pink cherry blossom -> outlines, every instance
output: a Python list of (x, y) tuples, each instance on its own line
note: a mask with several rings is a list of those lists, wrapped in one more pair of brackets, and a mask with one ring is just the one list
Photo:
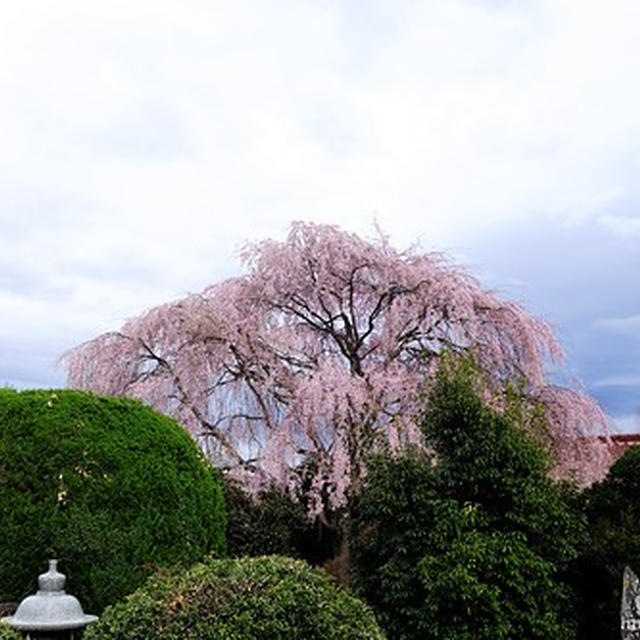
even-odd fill
[(256, 490), (268, 483), (294, 489), (302, 467), (313, 474), (310, 508), (313, 513), (342, 506), (364, 478), (368, 453), (385, 448), (395, 452), (409, 444), (420, 444), (419, 415), (442, 353), (472, 353), (496, 393), (512, 382), (546, 407), (549, 429), (547, 440), (555, 455), (557, 475), (575, 475), (583, 484), (603, 474), (608, 463), (606, 444), (590, 436), (607, 432), (607, 420), (597, 405), (586, 394), (550, 386), (544, 366), (562, 359), (562, 350), (549, 326), (525, 311), (522, 306), (483, 289), (471, 275), (439, 254), (394, 250), (384, 236), (370, 242), (332, 226), (295, 222), (284, 242), (269, 240), (247, 245), (242, 254), (248, 272), (175, 302), (156, 307), (127, 322), (119, 331), (105, 334), (76, 347), (65, 355), (69, 385), (104, 394), (129, 394), (176, 418), (201, 444), (211, 460)]

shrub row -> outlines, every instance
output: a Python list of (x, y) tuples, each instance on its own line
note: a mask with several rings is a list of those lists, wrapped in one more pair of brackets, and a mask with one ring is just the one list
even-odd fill
[[(47, 557), (58, 557), (69, 578), (68, 589), (79, 597), (86, 611), (105, 614), (86, 632), (86, 640), (286, 638), (383, 638), (369, 607), (304, 562), (278, 557), (215, 559), (225, 552), (225, 512), (221, 479), (180, 425), (135, 401), (65, 390), (20, 392), (0, 389), (0, 584), (0, 601), (17, 601), (34, 590), (34, 576), (42, 571)], [(610, 639), (617, 637), (621, 572), (626, 563), (640, 570), (640, 449), (632, 448), (613, 466), (607, 478), (580, 494), (548, 479), (549, 460), (523, 426), (534, 415), (513, 395), (503, 415), (484, 405), (474, 370), (463, 367), (438, 379), (425, 410), (423, 428), (430, 455), (417, 451), (373, 461), (364, 488), (350, 508), (351, 575), (357, 589), (368, 601), (391, 638), (406, 640), (428, 637), (452, 640), (512, 637)], [(273, 488), (253, 498), (225, 478), (224, 493), (228, 506), (230, 555), (273, 553), (301, 556), (316, 563), (339, 538), (317, 539), (300, 503)], [(20, 635), (0, 624), (0, 640), (15, 640)]]

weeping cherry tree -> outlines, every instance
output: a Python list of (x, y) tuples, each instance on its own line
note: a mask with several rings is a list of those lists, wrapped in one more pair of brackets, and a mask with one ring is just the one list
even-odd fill
[(580, 392), (551, 385), (545, 371), (548, 363), (562, 360), (562, 350), (549, 326), (516, 304), (483, 289), (471, 275), (439, 254), (395, 250), (383, 235), (369, 242), (333, 226), (295, 222), (284, 242), (268, 240), (248, 245), (242, 253), (246, 274), (210, 286), (202, 292), (153, 308), (128, 321), (119, 331), (102, 334), (65, 354), (69, 386), (105, 394), (134, 396), (178, 420), (202, 445), (214, 463), (239, 478), (250, 491), (272, 483), (294, 491), (304, 475), (311, 516), (342, 507), (364, 478), (368, 454), (383, 448), (392, 452), (422, 441), (416, 420), (442, 356), (471, 355), (491, 385), (486, 397), (497, 407), (506, 388), (515, 389), (546, 412), (547, 431), (541, 437), (554, 456), (556, 475), (575, 475), (583, 483), (603, 474), (608, 457), (592, 436), (606, 431), (606, 419), (594, 401)]

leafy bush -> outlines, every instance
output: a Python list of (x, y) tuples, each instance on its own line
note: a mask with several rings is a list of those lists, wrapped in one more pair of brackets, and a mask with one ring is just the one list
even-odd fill
[(85, 640), (216, 640), (288, 640), (295, 638), (310, 640), (363, 640), (384, 638), (367, 606), (348, 592), (334, 583), (325, 573), (310, 567), (301, 561), (273, 556), (259, 558), (213, 559), (197, 565), (186, 572), (175, 572), (150, 578), (146, 585), (121, 602), (106, 609), (99, 621), (86, 631)]
[(228, 477), (223, 477), (223, 487), (227, 516), (227, 530), (226, 535), (228, 555), (235, 557), (244, 556), (258, 556), (275, 554), (304, 559), (313, 566), (322, 565), (326, 567), (326, 563), (333, 558), (341, 542), (342, 532), (337, 517), (334, 522), (327, 518), (311, 520), (307, 517), (304, 496), (295, 499), (277, 487), (271, 487), (262, 491), (256, 495), (251, 495), (236, 482)]
[(251, 495), (232, 479), (224, 477), (223, 486), (227, 516), (227, 528), (226, 537), (228, 554), (235, 557), (244, 556), (257, 556), (275, 554), (300, 557), (302, 540), (309, 526), (303, 506), (275, 487), (261, 492), (256, 496)]
[(3, 623), (0, 623), (0, 640), (23, 640), (22, 634)]
[(563, 488), (551, 482), (546, 474), (548, 463), (543, 451), (522, 429), (523, 409), (514, 398), (503, 416), (483, 404), (474, 385), (475, 372), (467, 364), (453, 374), (441, 375), (430, 397), (422, 428), (433, 456), (415, 451), (396, 458), (380, 457), (373, 464), (364, 488), (352, 506), (351, 545), (354, 584), (375, 610), (383, 627), (393, 639), (496, 640), (510, 638), (568, 639), (574, 636), (569, 589), (561, 581), (563, 570), (576, 555), (583, 533), (583, 522), (568, 506)]
[(86, 611), (94, 613), (142, 585), (150, 573), (159, 566), (191, 564), (208, 553), (224, 551), (224, 508), (219, 478), (186, 432), (173, 420), (159, 414), (139, 402), (124, 398), (106, 398), (72, 390), (19, 392), (3, 388), (0, 399), (0, 600), (18, 601), (35, 589), (37, 575), (45, 569), (48, 557), (58, 557), (61, 570), (68, 576), (67, 590), (78, 597)]
[(589, 540), (584, 546), (573, 573), (573, 583), (579, 599), (580, 638), (586, 640), (610, 640), (619, 639), (620, 609), (623, 566), (628, 565), (640, 575), (640, 447), (635, 446), (628, 449), (611, 468), (603, 481), (592, 486), (583, 493), (584, 508), (588, 519)]

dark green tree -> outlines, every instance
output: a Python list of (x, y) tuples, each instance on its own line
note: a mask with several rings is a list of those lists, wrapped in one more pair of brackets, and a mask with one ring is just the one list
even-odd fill
[(539, 444), (526, 433), (522, 423), (531, 424), (539, 418), (511, 392), (505, 410), (499, 413), (483, 402), (478, 374), (470, 362), (440, 372), (424, 413), (423, 428), (430, 456), (417, 451), (398, 457), (380, 456), (373, 464), (364, 489), (354, 502), (351, 520), (352, 569), (355, 586), (372, 605), (391, 639), (490, 640), (512, 638), (567, 639), (575, 636), (570, 594), (562, 579), (566, 566), (575, 556), (584, 532), (583, 521), (568, 505), (568, 488), (552, 483), (547, 474), (550, 462)]
[(89, 393), (68, 390), (20, 392), (3, 388), (0, 392), (0, 601), (18, 601), (35, 590), (37, 576), (46, 569), (48, 558), (59, 558), (61, 571), (68, 576), (68, 590), (78, 596), (85, 609), (93, 614), (140, 586), (155, 568), (179, 564), (191, 564), (209, 553), (223, 553), (225, 520), (223, 498), (218, 475), (191, 437), (173, 420), (132, 399), (95, 396)]
[(321, 518), (308, 519), (304, 495), (292, 496), (275, 486), (268, 487), (254, 495), (250, 494), (229, 476), (224, 476), (223, 485), (227, 516), (227, 528), (226, 537), (228, 554), (233, 557), (275, 554), (303, 559), (314, 566), (322, 566), (342, 582), (347, 582), (345, 569), (341, 563), (342, 558), (337, 553), (344, 538), (343, 525), (344, 521), (337, 512), (331, 522), (326, 519), (327, 512), (323, 513)]
[(593, 485), (582, 494), (584, 508), (588, 521), (589, 539), (576, 563), (572, 578), (579, 604), (580, 638), (586, 640), (617, 640), (620, 636), (620, 610), (623, 567), (628, 564), (636, 573), (640, 573), (640, 447), (635, 446), (630, 448), (618, 459), (602, 482)]
[(303, 542), (310, 527), (303, 505), (276, 487), (267, 488), (256, 495), (249, 494), (238, 482), (227, 476), (223, 480), (223, 488), (227, 513), (227, 548), (229, 556), (255, 556), (276, 554), (293, 557), (303, 557)]

